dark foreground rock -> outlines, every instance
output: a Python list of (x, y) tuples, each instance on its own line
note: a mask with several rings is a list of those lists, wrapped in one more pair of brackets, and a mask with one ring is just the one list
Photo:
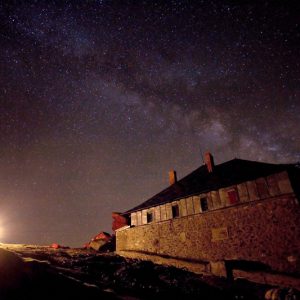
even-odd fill
[(13, 253), (0, 249), (0, 299), (5, 300), (16, 299), (20, 300), (39, 299), (95, 299), (117, 299), (117, 297), (110, 293), (101, 290), (95, 286), (86, 286), (80, 282), (64, 276), (58, 272), (46, 263), (34, 261), (28, 262), (24, 262), (20, 257)]
[(4, 250), (0, 248), (0, 299), (25, 299), (146, 299), (214, 299), (223, 300), (232, 299), (256, 300), (263, 299), (266, 292), (270, 287), (251, 283), (246, 281), (229, 281), (220, 278), (196, 275), (185, 270), (153, 264), (149, 262), (124, 258), (113, 254), (101, 254), (91, 251), (76, 249), (53, 249), (45, 247), (1, 245)]

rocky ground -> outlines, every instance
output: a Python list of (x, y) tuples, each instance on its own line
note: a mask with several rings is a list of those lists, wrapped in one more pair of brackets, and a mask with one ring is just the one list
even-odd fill
[(156, 265), (150, 262), (123, 258), (112, 253), (102, 254), (90, 250), (76, 249), (53, 249), (46, 247), (23, 245), (10, 245), (0, 244), (0, 300), (17, 299), (23, 300), (30, 299), (216, 299), (220, 300), (224, 299), (248, 299), (254, 300), (264, 299), (265, 292), (271, 287), (256, 284), (241, 280), (229, 281), (219, 278), (210, 276), (196, 275), (187, 271), (166, 266)]

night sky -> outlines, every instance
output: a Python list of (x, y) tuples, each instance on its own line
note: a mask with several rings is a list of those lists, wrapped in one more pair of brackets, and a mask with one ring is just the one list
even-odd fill
[(202, 164), (201, 153), (210, 149), (217, 164), (236, 157), (267, 162), (298, 162), (300, 157), (300, 11), (295, 1), (96, 1), (0, 1), (0, 233), (0, 242), (47, 244), (57, 242), (65, 245), (80, 246), (99, 231), (111, 231), (111, 211), (126, 211), (168, 186), (168, 171), (173, 168), (177, 171), (179, 179)]

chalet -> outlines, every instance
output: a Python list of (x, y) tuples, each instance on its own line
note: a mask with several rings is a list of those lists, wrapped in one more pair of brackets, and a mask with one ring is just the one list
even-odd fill
[(116, 249), (118, 253), (124, 256), (146, 259), (162, 263), (167, 263), (186, 268), (196, 272), (209, 272), (222, 276), (229, 276), (233, 269), (257, 268), (287, 274), (300, 275), (300, 211), (299, 207), (300, 183), (300, 169), (298, 164), (274, 164), (238, 159), (234, 159), (215, 166), (213, 157), (210, 153), (206, 153), (203, 165), (178, 181), (175, 170), (169, 173), (170, 185), (165, 189), (139, 205), (123, 213), (114, 213), (114, 228), (116, 232)]

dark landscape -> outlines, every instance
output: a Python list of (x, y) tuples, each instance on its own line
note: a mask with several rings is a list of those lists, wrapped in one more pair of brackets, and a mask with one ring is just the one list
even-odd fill
[(0, 244), (0, 299), (108, 299), (225, 299), (248, 299), (254, 300), (264, 299), (265, 292), (272, 287), (252, 283), (242, 280), (231, 281), (211, 276), (197, 275), (184, 270), (166, 266), (156, 265), (151, 262), (129, 259), (111, 253), (103, 254), (91, 250), (75, 249), (60, 249), (56, 250), (49, 247), (43, 247), (28, 245), (12, 245)]

